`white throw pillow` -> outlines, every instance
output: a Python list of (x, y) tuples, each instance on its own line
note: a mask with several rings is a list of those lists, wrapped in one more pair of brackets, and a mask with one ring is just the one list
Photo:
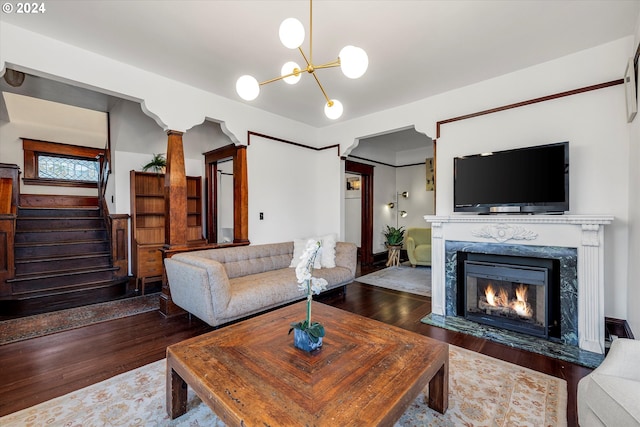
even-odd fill
[(308, 239), (294, 239), (294, 248), (292, 260), (290, 264), (290, 267), (295, 268), (298, 264), (302, 255), (304, 252), (306, 246), (307, 240)]
[[(321, 238), (314, 237), (306, 239), (294, 239), (294, 250), (292, 260), (289, 267), (294, 268), (300, 263), (303, 254), (309, 241), (317, 242), (321, 240)], [(322, 265), (322, 247), (318, 252), (314, 263), (313, 269), (321, 269)]]
[(314, 270), (322, 268), (332, 268), (336, 266), (336, 244), (337, 234), (328, 234), (325, 236), (311, 237), (307, 239), (293, 239), (293, 257), (289, 266), (294, 268), (298, 266), (300, 259), (310, 240), (314, 242), (320, 242), (322, 245), (319, 250), (313, 265)]
[(319, 238), (322, 244), (321, 256), (321, 266), (325, 268), (332, 268), (336, 267), (335, 261), (336, 251), (335, 252), (336, 246), (337, 234), (329, 234)]

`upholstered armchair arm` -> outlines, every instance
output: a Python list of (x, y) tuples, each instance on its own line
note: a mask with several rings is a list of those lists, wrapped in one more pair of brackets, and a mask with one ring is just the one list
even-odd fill
[(354, 243), (346, 242), (336, 242), (336, 255), (335, 260), (336, 266), (348, 268), (351, 272), (352, 277), (355, 278), (356, 269), (357, 263), (357, 247)]
[(409, 260), (412, 266), (414, 266), (417, 264), (417, 260), (415, 256), (415, 252), (416, 244), (415, 239), (412, 237), (407, 237), (405, 241), (405, 243)]
[(165, 260), (165, 266), (172, 299), (175, 304), (212, 326), (218, 326), (220, 318), (223, 318), (231, 297), (230, 284), (224, 266), (217, 261), (187, 254), (181, 254)]

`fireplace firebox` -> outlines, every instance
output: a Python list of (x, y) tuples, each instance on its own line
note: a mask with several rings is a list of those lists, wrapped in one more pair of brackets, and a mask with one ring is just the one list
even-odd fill
[(558, 267), (554, 259), (470, 253), (459, 253), (459, 271), (464, 279), (458, 282), (464, 284), (458, 295), (459, 313), (469, 320), (479, 323), (553, 340), (559, 339), (560, 331)]

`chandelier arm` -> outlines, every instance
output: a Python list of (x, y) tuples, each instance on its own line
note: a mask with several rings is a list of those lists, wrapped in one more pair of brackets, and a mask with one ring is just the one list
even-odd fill
[(271, 79), (264, 81), (259, 83), (260, 86), (273, 82), (278, 81), (284, 79), (288, 77), (295, 76), (299, 75), (301, 72), (301, 70), (300, 70), (284, 75)]
[(312, 0), (310, 0), (310, 4), (309, 25), (309, 55), (310, 61), (308, 61), (308, 65), (311, 65), (313, 62), (313, 51), (312, 47), (313, 37), (313, 14), (312, 10), (313, 10)]
[(310, 61), (304, 53), (301, 47), (298, 47), (298, 49), (302, 56), (304, 60), (307, 65), (307, 67), (311, 66), (313, 67), (312, 63)]
[(335, 60), (324, 64), (314, 66), (314, 69), (322, 69), (329, 68), (338, 67), (342, 64), (341, 63), (339, 58)]
[(318, 85), (321, 91), (327, 102), (327, 104), (330, 104), (331, 102), (325, 91), (316, 74), (314, 73), (312, 74)]

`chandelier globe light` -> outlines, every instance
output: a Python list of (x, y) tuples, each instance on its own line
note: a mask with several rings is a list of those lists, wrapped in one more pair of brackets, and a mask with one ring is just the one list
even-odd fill
[(342, 115), (343, 111), (343, 106), (341, 102), (335, 99), (333, 99), (325, 104), (324, 109), (325, 115), (330, 119), (334, 120), (338, 118)]
[(354, 79), (360, 78), (366, 71), (368, 67), (368, 57), (366, 53), (363, 49), (354, 46), (348, 45), (341, 50), (339, 56), (341, 69), (344, 75), (349, 78)]
[(257, 80), (253, 77), (249, 75), (243, 75), (237, 80), (236, 85), (236, 90), (240, 97), (247, 101), (251, 101), (257, 98), (259, 94), (260, 90), (260, 86)]
[(279, 33), (280, 40), (284, 46), (290, 49), (298, 49), (304, 41), (305, 35), (305, 30), (303, 24), (295, 18), (287, 18), (280, 24)]
[(329, 98), (316, 73), (319, 69), (340, 67), (344, 75), (351, 79), (356, 79), (364, 75), (368, 67), (368, 57), (365, 51), (358, 47), (347, 45), (340, 51), (337, 59), (320, 65), (315, 65), (313, 61), (312, 32), (312, 0), (310, 0), (309, 35), (309, 55), (307, 56), (301, 47), (305, 38), (305, 28), (297, 18), (286, 18), (279, 27), (279, 34), (280, 40), (284, 46), (290, 49), (298, 49), (304, 60), (306, 67), (303, 68), (293, 61), (289, 61), (282, 66), (280, 76), (272, 79), (261, 82), (249, 75), (243, 75), (237, 80), (236, 91), (241, 98), (247, 101), (251, 101), (257, 98), (260, 92), (260, 86), (280, 80), (290, 84), (296, 84), (301, 78), (303, 71), (313, 76), (325, 99), (324, 113), (328, 118), (334, 120), (340, 118), (343, 112), (343, 105), (339, 100)]
[[(282, 66), (281, 73), (282, 76), (289, 76), (287, 77), (283, 77), (284, 82), (292, 85), (297, 83), (301, 78), (300, 66), (296, 63), (292, 61), (289, 61)], [(296, 72), (297, 69), (297, 74)]]

